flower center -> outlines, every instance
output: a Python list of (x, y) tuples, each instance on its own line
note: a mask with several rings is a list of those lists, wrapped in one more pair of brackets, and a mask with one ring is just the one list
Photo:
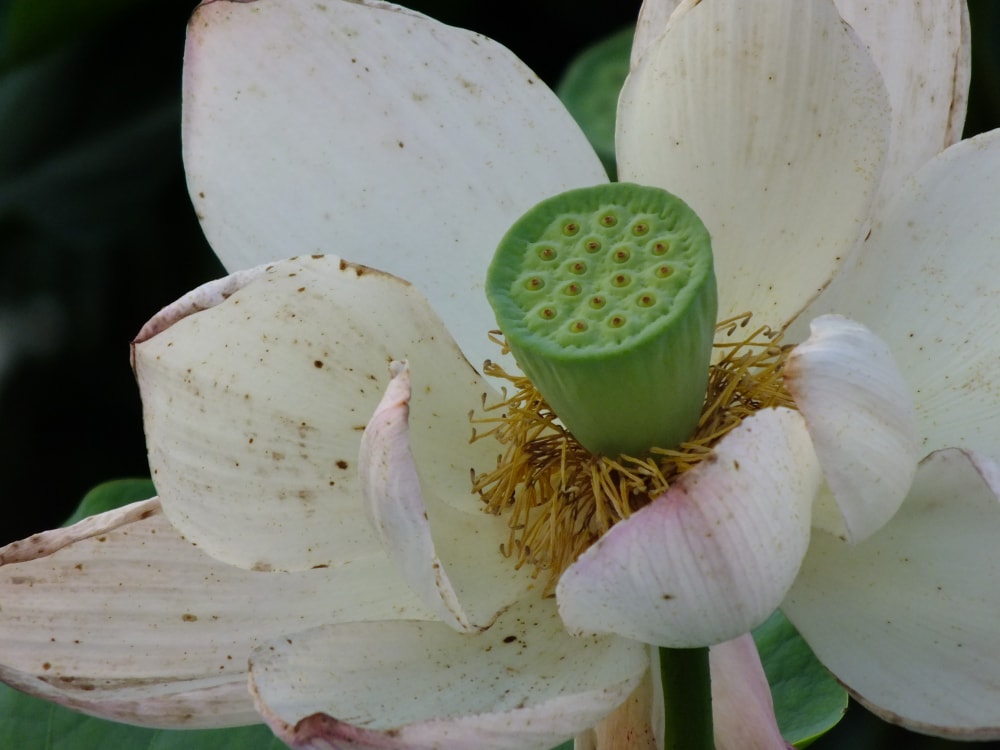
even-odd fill
[(511, 384), (500, 403), (484, 405), (482, 415), (472, 417), (474, 441), (493, 437), (503, 448), (494, 469), (472, 475), (473, 489), (482, 499), (488, 512), (509, 517), (510, 538), (499, 552), (515, 560), (515, 566), (532, 565), (538, 574), (545, 570), (549, 577), (546, 593), (552, 593), (559, 576), (578, 556), (614, 525), (668, 490), (678, 477), (711, 455), (713, 447), (744, 419), (760, 409), (796, 406), (782, 383), (782, 370), (791, 346), (782, 346), (780, 334), (766, 327), (750, 328), (750, 313), (719, 322), (715, 344), (717, 358), (708, 368), (708, 385), (695, 433), (675, 447), (651, 449), (644, 457), (621, 455), (613, 458), (588, 452), (558, 420), (556, 415), (528, 377), (507, 374), (499, 365), (487, 362), (486, 373)]
[(494, 341), (513, 354), (525, 375), (513, 375), (487, 361), (485, 374), (507, 381), (503, 399), (473, 419), (473, 441), (493, 437), (502, 447), (496, 468), (473, 476), (473, 491), (480, 495), (488, 512), (509, 515), (510, 538), (500, 552), (549, 575), (550, 591), (564, 569), (611, 527), (665, 492), (680, 475), (711, 455), (713, 446), (748, 415), (765, 407), (794, 405), (780, 378), (787, 352), (778, 334), (765, 327), (749, 329), (749, 313), (716, 324), (717, 296), (709, 235), (699, 218), (682, 200), (664, 191), (621, 182), (569, 191), (532, 207), (504, 236), (489, 269), (486, 288), (501, 330), (493, 333)]
[(717, 296), (709, 234), (698, 217), (684, 202), (664, 190), (625, 183), (614, 183), (569, 191), (540, 202), (515, 223), (501, 241), (488, 271), (486, 290), (501, 330), (516, 360), (573, 436), (592, 453), (640, 455), (654, 446), (672, 446), (689, 437), (696, 426), (705, 389), (717, 308)]

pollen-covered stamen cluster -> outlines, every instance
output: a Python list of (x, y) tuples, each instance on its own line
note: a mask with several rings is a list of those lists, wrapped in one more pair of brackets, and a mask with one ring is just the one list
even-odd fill
[(784, 388), (781, 371), (790, 348), (780, 345), (780, 336), (766, 327), (751, 328), (749, 313), (718, 323), (715, 347), (718, 356), (709, 369), (709, 384), (697, 429), (690, 439), (672, 448), (654, 448), (644, 457), (619, 456), (614, 458), (590, 453), (558, 422), (555, 414), (528, 378), (508, 374), (497, 364), (487, 363), (486, 373), (510, 383), (500, 404), (483, 404), (483, 415), (472, 415), (474, 441), (492, 437), (503, 446), (494, 469), (473, 475), (473, 490), (481, 496), (488, 512), (507, 516), (511, 536), (500, 552), (514, 559), (516, 568), (526, 564), (549, 574), (548, 594), (560, 575), (582, 552), (617, 523), (667, 490), (678, 477), (711, 454), (713, 446), (748, 416), (761, 409), (780, 406), (794, 408), (794, 402)]

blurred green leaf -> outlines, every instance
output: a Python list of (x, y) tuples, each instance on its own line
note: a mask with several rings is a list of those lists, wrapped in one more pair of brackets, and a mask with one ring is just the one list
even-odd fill
[(964, 137), (969, 137), (995, 128), (1000, 120), (1000, 4), (993, 0), (969, 0), (968, 4), (971, 20), (972, 77)]
[(781, 612), (776, 612), (754, 631), (753, 635), (758, 648), (771, 689), (779, 727), (785, 739), (800, 748), (806, 747), (835, 726), (844, 716), (847, 706), (847, 693), (816, 658), (811, 649)]
[(96, 487), (86, 494), (76, 510), (64, 525), (68, 526), (90, 516), (120, 507), (135, 502), (153, 497), (156, 493), (153, 483), (148, 479), (121, 479), (107, 482)]
[(634, 28), (629, 26), (589, 47), (571, 63), (557, 89), (557, 94), (578, 123), (604, 164), (610, 175), (615, 176), (615, 124), (618, 96), (629, 71), (629, 60), (634, 32)]
[[(0, 141), (6, 145), (0, 153), (0, 217), (14, 217), (44, 230), (48, 236), (80, 246), (95, 247), (145, 221), (145, 208), (154, 202), (169, 174), (180, 166), (176, 148), (179, 141), (180, 104), (174, 91), (147, 92), (132, 71), (88, 65), (90, 46), (59, 51), (0, 76)], [(128, 96), (120, 98), (82, 93), (78, 75), (81, 69), (89, 71), (106, 86)]]
[(0, 70), (14, 66), (31, 58), (49, 51), (78, 36), (99, 26), (130, 7), (139, 5), (140, 0), (4, 0), (0, 6)]
[(285, 746), (263, 725), (230, 729), (198, 730), (166, 730), (143, 728), (93, 718), (23, 694), (0, 684), (0, 747), (54, 750), (80, 750), (102, 748), (112, 748), (154, 750), (284, 750)]

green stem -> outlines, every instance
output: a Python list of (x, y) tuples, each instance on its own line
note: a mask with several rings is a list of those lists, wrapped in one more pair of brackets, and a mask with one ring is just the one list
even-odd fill
[(665, 715), (664, 750), (715, 750), (713, 727), (709, 652), (707, 648), (679, 649), (659, 648)]

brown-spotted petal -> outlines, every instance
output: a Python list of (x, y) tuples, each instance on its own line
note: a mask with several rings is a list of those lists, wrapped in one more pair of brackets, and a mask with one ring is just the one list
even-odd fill
[(114, 720), (150, 726), (185, 728), (232, 726), (259, 722), (247, 689), (247, 659), (255, 646), (304, 627), (346, 620), (430, 617), (379, 551), (342, 561), (338, 565), (293, 573), (254, 572), (220, 563), (179, 534), (162, 513), (158, 499), (152, 499), (86, 519), (71, 527), (46, 532), (0, 549), (0, 679), (22, 690), (75, 709)]
[(424, 292), (476, 367), (496, 355), (483, 334), (496, 324), (484, 293), (484, 272), (502, 235), (517, 218), (538, 201), (563, 190), (607, 181), (603, 167), (570, 115), (544, 83), (506, 48), (479, 34), (441, 24), (426, 16), (386, 3), (361, 1), (287, 2), (262, 1), (204, 3), (195, 12), (189, 26), (184, 69), (183, 148), (189, 190), (209, 242), (230, 272), (293, 254), (336, 252), (411, 280)]
[(552, 601), (530, 596), (501, 616), (490, 630), (477, 634), (460, 634), (443, 623), (373, 622), (340, 625), (303, 632), (259, 648), (251, 660), (252, 689), (261, 713), (280, 738), (294, 748), (429, 750), (480, 748), (488, 750), (546, 750), (597, 723), (630, 695), (649, 667), (644, 645), (612, 637), (570, 637), (565, 631)]
[(166, 312), (170, 325), (133, 345), (133, 359), (142, 397), (150, 465), (166, 513), (179, 530), (204, 551), (228, 563), (261, 570), (298, 570), (337, 563), (382, 549), (367, 520), (359, 482), (357, 460), (362, 434), (389, 381), (388, 361), (409, 359), (419, 397), (412, 406), (409, 424), (420, 440), (414, 442), (414, 454), (425, 475), (444, 496), (478, 507), (470, 489), (469, 468), (491, 464), (496, 456), (481, 443), (469, 445), (468, 413), (489, 389), (464, 358), (436, 315), (414, 286), (389, 275), (330, 256), (296, 258), (272, 265), (210, 307), (184, 316)]

